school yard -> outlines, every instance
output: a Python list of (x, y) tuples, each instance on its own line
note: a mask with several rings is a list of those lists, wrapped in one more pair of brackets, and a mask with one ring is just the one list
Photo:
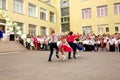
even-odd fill
[[(0, 53), (0, 80), (120, 80), (120, 53), (104, 52), (79, 52), (80, 55), (81, 56), (76, 59), (68, 59), (64, 61), (62, 61), (60, 57), (59, 59), (57, 58), (56, 58), (55, 54), (53, 55), (52, 62), (48, 62), (48, 59), (49, 51), (29, 51), (25, 50), (26, 51), (24, 51), (4, 52)], [(67, 57), (67, 52), (66, 55)], [(61, 55), (59, 56), (61, 57)]]

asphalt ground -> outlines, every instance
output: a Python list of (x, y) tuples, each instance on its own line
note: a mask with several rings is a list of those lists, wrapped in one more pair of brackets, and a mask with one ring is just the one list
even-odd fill
[[(49, 51), (17, 51), (15, 52), (8, 52), (0, 53), (0, 80), (120, 80), (120, 53), (110, 52), (79, 52), (80, 56), (75, 59), (67, 59), (64, 61), (62, 61), (61, 57), (61, 53), (60, 56), (59, 54), (60, 58), (56, 58), (55, 53), (55, 51), (52, 58), (52, 62), (48, 62)], [(66, 55), (67, 57), (67, 53), (65, 53)]]

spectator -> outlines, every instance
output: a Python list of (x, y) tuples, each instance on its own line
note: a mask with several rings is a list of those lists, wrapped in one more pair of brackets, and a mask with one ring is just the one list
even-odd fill
[(2, 40), (3, 36), (3, 31), (1, 26), (0, 28), (0, 42)]
[(7, 28), (6, 35), (6, 39), (9, 40), (10, 38), (10, 33), (11, 33), (9, 29), (10, 28)]

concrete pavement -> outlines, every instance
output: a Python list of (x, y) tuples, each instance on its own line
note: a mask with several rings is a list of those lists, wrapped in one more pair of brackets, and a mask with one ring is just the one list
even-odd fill
[[(61, 57), (60, 59), (56, 58), (55, 54), (53, 55), (52, 62), (47, 62), (49, 53), (48, 51), (17, 51), (17, 53), (5, 54), (0, 55), (0, 80), (120, 80), (120, 75), (119, 77), (120, 71), (120, 53), (113, 53), (107, 52), (109, 53), (103, 52), (78, 52), (80, 53), (80, 57), (76, 59), (72, 59), (64, 61), (61, 60)], [(67, 53), (66, 54), (67, 56)]]

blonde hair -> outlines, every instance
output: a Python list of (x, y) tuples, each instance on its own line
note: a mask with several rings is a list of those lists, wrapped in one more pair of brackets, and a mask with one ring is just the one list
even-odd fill
[(51, 29), (51, 34), (55, 33), (55, 30), (53, 29)]

